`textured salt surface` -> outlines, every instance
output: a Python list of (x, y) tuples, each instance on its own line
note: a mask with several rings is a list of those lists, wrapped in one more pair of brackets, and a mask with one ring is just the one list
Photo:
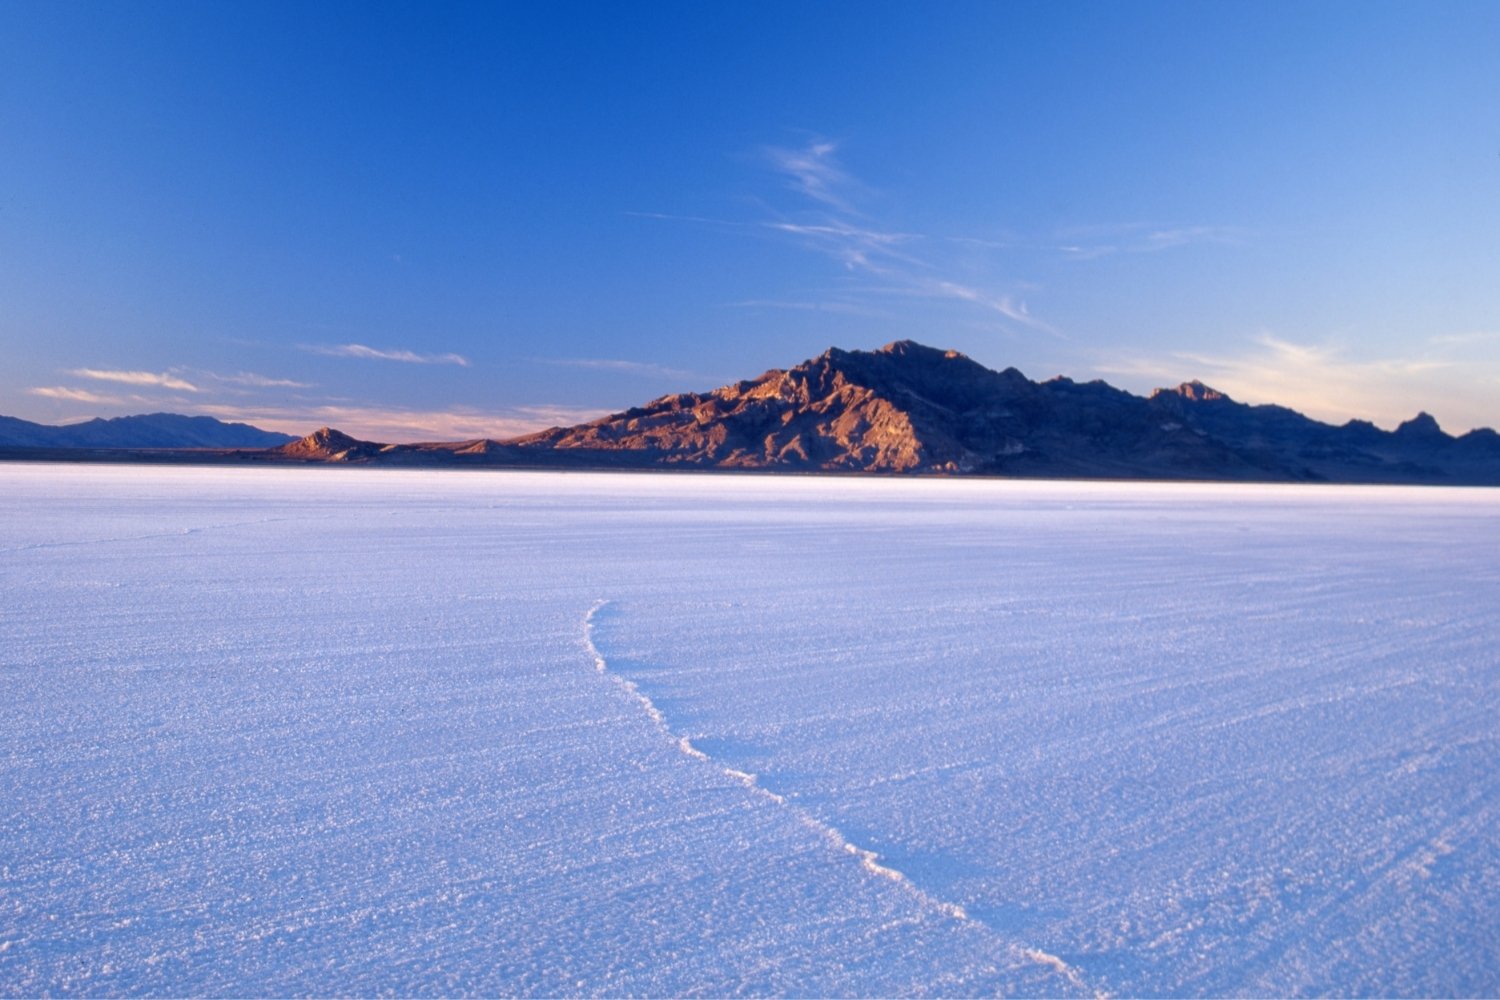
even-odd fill
[(1500, 502), (1493, 491), (284, 470), (166, 469), (0, 465), (0, 994), (510, 994), (1494, 994), (1500, 987), (1498, 808), (1500, 801)]

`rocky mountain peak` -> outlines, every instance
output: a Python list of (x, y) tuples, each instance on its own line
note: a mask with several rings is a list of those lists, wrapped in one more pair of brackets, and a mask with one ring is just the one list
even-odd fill
[(288, 457), (310, 460), (324, 460), (345, 461), (357, 457), (364, 457), (379, 451), (382, 446), (374, 443), (362, 441), (333, 428), (325, 426), (299, 440), (289, 443), (275, 450)]
[(302, 440), (306, 442), (326, 447), (349, 447), (358, 444), (358, 439), (325, 425)]
[(1154, 399), (1164, 395), (1175, 396), (1187, 401), (1198, 402), (1223, 401), (1230, 402), (1230, 398), (1225, 394), (1195, 379), (1181, 384), (1173, 388), (1160, 388), (1153, 391), (1150, 398)]
[(878, 349), (875, 353), (889, 356), (934, 361), (961, 359), (970, 360), (959, 351), (933, 348), (909, 339), (904, 339), (889, 343)]
[(1435, 418), (1423, 410), (1413, 418), (1400, 424), (1396, 429), (1395, 433), (1404, 437), (1429, 437), (1446, 436), (1439, 425)]

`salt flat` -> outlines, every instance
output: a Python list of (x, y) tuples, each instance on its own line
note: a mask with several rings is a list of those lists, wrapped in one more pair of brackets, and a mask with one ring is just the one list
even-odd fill
[(1500, 494), (1493, 490), (331, 470), (0, 465), (0, 994), (1496, 994), (1500, 978)]

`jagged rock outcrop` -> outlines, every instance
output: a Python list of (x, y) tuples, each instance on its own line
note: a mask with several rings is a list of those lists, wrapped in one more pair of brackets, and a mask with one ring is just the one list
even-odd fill
[(1174, 395), (1193, 402), (1206, 402), (1229, 399), (1224, 394), (1195, 379), (1181, 384), (1174, 388), (1162, 388), (1154, 390), (1149, 398), (1154, 399), (1161, 396), (1169, 396)]

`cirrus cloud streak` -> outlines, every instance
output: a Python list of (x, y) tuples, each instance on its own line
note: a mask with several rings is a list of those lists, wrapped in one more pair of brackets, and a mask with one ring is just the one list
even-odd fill
[(200, 391), (198, 387), (182, 378), (170, 373), (156, 373), (138, 370), (116, 370), (81, 368), (69, 370), (68, 374), (84, 378), (141, 386), (149, 386), (196, 393)]
[(306, 352), (325, 356), (388, 361), (413, 364), (470, 366), (470, 360), (457, 353), (443, 353), (425, 354), (403, 349), (380, 349), (357, 343), (347, 343), (336, 345), (299, 345)]
[(112, 406), (125, 405), (141, 399), (141, 397), (125, 397), (95, 393), (88, 390), (63, 386), (40, 386), (26, 389), (29, 394), (54, 400)]
[(571, 359), (563, 358), (535, 358), (536, 362), (545, 365), (617, 372), (627, 374), (651, 378), (681, 379), (702, 377), (693, 372), (655, 363), (634, 361), (622, 359), (584, 358)]

